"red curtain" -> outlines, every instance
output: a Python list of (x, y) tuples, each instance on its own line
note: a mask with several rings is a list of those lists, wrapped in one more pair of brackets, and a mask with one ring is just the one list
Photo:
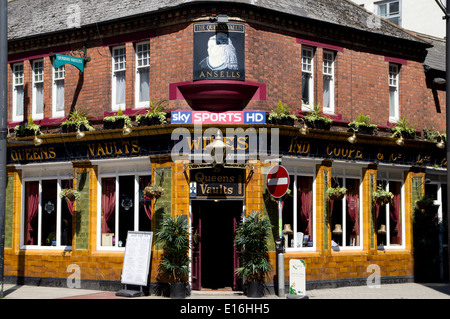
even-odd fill
[[(145, 199), (145, 195), (143, 198), (142, 204), (145, 212), (150, 221), (151, 219), (151, 200)], [(140, 187), (142, 191), (146, 186), (150, 185), (151, 180), (151, 176), (142, 176), (140, 180)]]
[(27, 218), (27, 223), (26, 244), (33, 245), (33, 237), (32, 235), (34, 231), (31, 224), (35, 219), (37, 217), (39, 201), (39, 182), (31, 182), (27, 184), (28, 188), (28, 192), (26, 200), (27, 200), (27, 212), (26, 210)]
[(304, 233), (310, 235), (310, 240), (312, 240), (311, 233), (312, 225), (311, 227), (312, 222), (311, 217), (312, 195), (312, 186), (309, 178), (299, 178), (299, 184), (298, 195), (300, 199), (301, 203), (300, 216), (302, 221), (305, 223), (307, 222), (308, 225)]
[(102, 233), (110, 233), (112, 232), (108, 225), (108, 223), (114, 215), (115, 209), (115, 192), (116, 194), (115, 185), (115, 178), (103, 178), (102, 193), (102, 212), (103, 216), (102, 223)]
[(401, 244), (401, 242), (399, 242), (401, 238), (401, 231), (400, 218), (399, 220), (400, 214), (400, 194), (396, 194), (393, 199), (393, 203), (390, 207), (390, 215), (391, 219), (395, 226), (393, 232), (393, 234), (391, 234), (392, 240), (392, 244)]
[(359, 228), (358, 207), (358, 194), (347, 194), (346, 198), (347, 200), (347, 207), (349, 215), (351, 220), (354, 224), (355, 234), (359, 236)]

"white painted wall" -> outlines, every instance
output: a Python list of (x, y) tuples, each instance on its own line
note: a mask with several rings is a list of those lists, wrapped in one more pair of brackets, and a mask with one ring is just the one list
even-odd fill
[[(434, 0), (400, 0), (401, 12), (401, 18), (402, 20), (401, 27), (409, 30), (442, 38), (445, 38), (445, 20), (442, 18), (444, 14)], [(364, 0), (351, 0), (359, 5), (364, 4), (364, 8), (374, 13), (375, 8), (374, 3), (382, 2), (384, 1)], [(446, 0), (440, 0), (445, 4), (446, 4)]]

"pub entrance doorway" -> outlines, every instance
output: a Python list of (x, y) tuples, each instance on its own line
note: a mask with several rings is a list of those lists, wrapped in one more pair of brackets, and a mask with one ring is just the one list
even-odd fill
[(238, 266), (238, 258), (234, 244), (234, 236), (236, 229), (241, 217), (243, 204), (243, 200), (191, 200), (192, 216), (192, 289), (196, 290), (207, 289), (227, 289), (240, 290), (241, 286), (236, 275), (233, 270)]

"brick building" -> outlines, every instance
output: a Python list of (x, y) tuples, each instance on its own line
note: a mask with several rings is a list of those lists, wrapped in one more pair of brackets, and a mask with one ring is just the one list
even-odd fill
[[(432, 63), (423, 69), (428, 52), (433, 50), (432, 43), (383, 20), (379, 27), (370, 26), (370, 13), (349, 1), (209, 1), (108, 1), (84, 2), (70, 1), (63, 7), (50, 0), (34, 2), (16, 0), (8, 3), (9, 20), (8, 117), (8, 170), (5, 261), (5, 276), (9, 281), (64, 284), (76, 264), (84, 287), (119, 287), (128, 230), (157, 232), (164, 213), (186, 216), (194, 237), (200, 236), (202, 245), (193, 247), (190, 281), (192, 289), (238, 287), (233, 269), (237, 261), (232, 239), (235, 224), (248, 212), (263, 211), (274, 225), (269, 245), (273, 269), (266, 281), (269, 288), (277, 286), (275, 240), (281, 227), (286, 240), (285, 271), (287, 283), (289, 259), (303, 259), (306, 263), (306, 278), (308, 286), (366, 282), (371, 264), (378, 264), (383, 281), (410, 281), (415, 277), (412, 238), (412, 215), (415, 203), (425, 192), (427, 178), (442, 207), (446, 169), (445, 151), (437, 147), (445, 128), (445, 90), (433, 81)], [(268, 194), (265, 183), (268, 170), (275, 161), (288, 169), (291, 194), (284, 199), (282, 219), (278, 220), (277, 204)], [(236, 160), (217, 171), (196, 157), (216, 135), (219, 127)], [(149, 110), (149, 104), (167, 99), (168, 124), (137, 125), (136, 120)], [(68, 130), (63, 124), (70, 114), (88, 113), (92, 130)], [(299, 119), (287, 125), (265, 117), (282, 102)], [(132, 118), (131, 134), (121, 127), (112, 129), (103, 124), (104, 118), (120, 112)], [(333, 122), (327, 128), (305, 128), (314, 105)], [(376, 133), (355, 132), (348, 127), (363, 112), (377, 127)], [(393, 193), (394, 200), (387, 205), (375, 205), (373, 193), (379, 185)], [(391, 136), (396, 122), (406, 117), (416, 136)], [(142, 196), (145, 185), (159, 184), (167, 191), (158, 199), (149, 201)], [(162, 250), (153, 246), (149, 284), (158, 283), (157, 269)], [(71, 205), (58, 196), (65, 187), (77, 189), (82, 196)], [(344, 198), (329, 200), (327, 189), (339, 185), (349, 190)], [(21, 137), (31, 126), (30, 115), (42, 134)], [(218, 44), (229, 57), (225, 62), (214, 56)], [(172, 155), (183, 144), (187, 156)], [(26, 12), (32, 12), (32, 23), (23, 23)], [(261, 143), (252, 144), (256, 133)], [(268, 149), (265, 153), (262, 141), (267, 141)], [(194, 124), (202, 124), (200, 134)]]

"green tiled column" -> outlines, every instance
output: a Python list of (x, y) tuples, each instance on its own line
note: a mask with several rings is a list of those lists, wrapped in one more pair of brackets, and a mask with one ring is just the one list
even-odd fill
[(76, 211), (74, 212), (76, 220), (76, 249), (88, 249), (89, 241), (89, 205), (90, 201), (89, 190), (89, 174), (87, 170), (83, 172), (77, 172), (76, 176), (77, 182), (76, 180), (77, 189), (81, 194), (81, 198), (77, 201), (76, 206)]
[(6, 196), (6, 200), (5, 223), (5, 248), (13, 248), (13, 205), (14, 201), (20, 199), (15, 199), (13, 194), (14, 182), (14, 177), (9, 175), (7, 179)]

